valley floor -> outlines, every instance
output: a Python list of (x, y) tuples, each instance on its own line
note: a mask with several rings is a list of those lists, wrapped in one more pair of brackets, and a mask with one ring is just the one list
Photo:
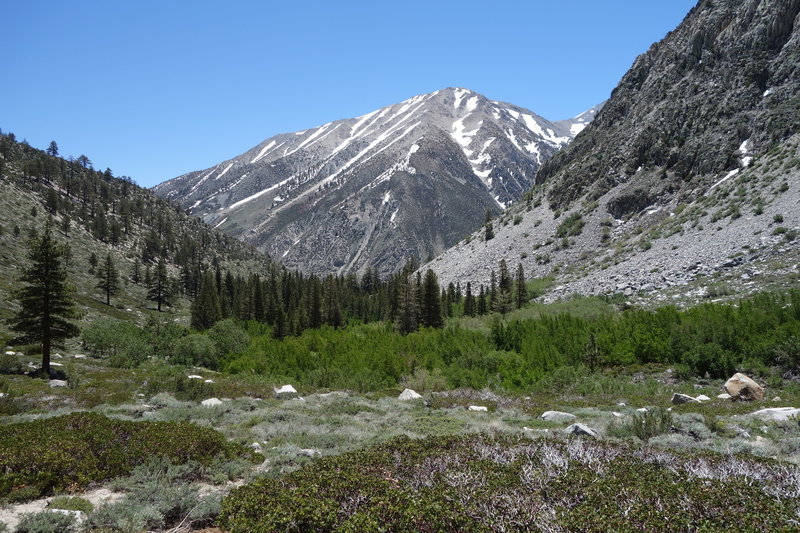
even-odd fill
[[(273, 385), (252, 376), (228, 376), (204, 370), (148, 365), (136, 370), (109, 369), (97, 360), (65, 358), (74, 374), (81, 376), (75, 387), (50, 388), (47, 382), (22, 376), (6, 376), (13, 399), (4, 401), (4, 424), (44, 419), (89, 410), (118, 420), (184, 422), (219, 430), (229, 441), (241, 444), (261, 454), (256, 462), (235, 461), (186, 470), (154, 462), (142, 464), (127, 476), (89, 485), (86, 492), (77, 490), (72, 494), (90, 501), (94, 510), (75, 512), (86, 530), (138, 531), (147, 530), (183, 531), (215, 524), (221, 511), (231, 531), (270, 531), (284, 522), (246, 522), (251, 503), (290, 512), (293, 504), (275, 494), (277, 483), (306, 490), (301, 472), (326, 477), (330, 468), (357, 473), (362, 460), (383, 464), (380, 454), (396, 448), (398, 461), (426, 461), (441, 457), (441, 446), (466, 454), (461, 468), (446, 467), (431, 478), (429, 488), (445, 482), (449, 494), (461, 494), (452, 519), (462, 520), (463, 530), (490, 531), (534, 530), (567, 531), (584, 527), (573, 521), (582, 501), (529, 500), (525, 505), (544, 505), (548, 520), (515, 522), (508, 509), (491, 520), (481, 521), (469, 493), (479, 506), (513, 488), (525, 491), (534, 490), (516, 472), (498, 493), (484, 478), (497, 476), (505, 451), (535, 446), (526, 462), (532, 476), (546, 466), (554, 487), (567, 479), (552, 461), (584, 461), (573, 454), (577, 446), (601, 462), (586, 471), (572, 467), (570, 483), (593, 484), (598, 468), (611, 468), (606, 458), (620, 453), (639, 465), (658, 463), (680, 478), (675, 481), (695, 511), (712, 492), (718, 507), (726, 486), (739, 495), (745, 486), (764, 501), (764, 522), (788, 530), (797, 526), (800, 479), (800, 428), (796, 419), (754, 414), (763, 408), (800, 406), (800, 385), (776, 379), (767, 384), (768, 401), (749, 403), (718, 399), (722, 380), (678, 380), (670, 367), (650, 366), (613, 373), (555, 372), (548, 388), (532, 396), (505, 396), (486, 390), (421, 391), (423, 399), (401, 402), (398, 389), (364, 394), (336, 391), (301, 390), (287, 397), (276, 397)], [(7, 499), (0, 518), (12, 532), (24, 513), (52, 510), (52, 498), (17, 503)], [(397, 487), (404, 487), (397, 524), (427, 489), (396, 473)], [(229, 489), (260, 479), (266, 499), (250, 502), (246, 492), (220, 502)], [(670, 398), (674, 392), (711, 397), (708, 402), (671, 405)], [(734, 517), (722, 508), (714, 518), (695, 513), (712, 526)], [(597, 438), (570, 435), (576, 422), (597, 433)], [(633, 483), (628, 497), (632, 509), (645, 504)], [(598, 524), (615, 523), (621, 510), (598, 514)], [(434, 524), (444, 515), (426, 506), (423, 515)], [(471, 456), (482, 446), (489, 449), (485, 465)], [(455, 435), (475, 435), (474, 440), (441, 441)], [(540, 458), (543, 448), (552, 449), (552, 458)], [(319, 525), (306, 530), (350, 530), (340, 523), (341, 529), (326, 529)], [(707, 494), (695, 486), (698, 479), (707, 484)], [(174, 382), (195, 384), (175, 391)], [(222, 399), (211, 406), (201, 403), (212, 397)], [(665, 495), (666, 514), (673, 496)], [(746, 514), (746, 522), (752, 526), (754, 518)]]

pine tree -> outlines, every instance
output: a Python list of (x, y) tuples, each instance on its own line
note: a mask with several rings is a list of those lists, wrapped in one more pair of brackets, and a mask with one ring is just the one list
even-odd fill
[(416, 285), (411, 276), (401, 276), (398, 287), (397, 318), (396, 327), (400, 333), (405, 334), (413, 332), (418, 329), (418, 322), (417, 318), (418, 312), (418, 300), (416, 292)]
[(42, 353), (41, 373), (49, 376), (50, 366), (50, 354), (53, 344), (78, 335), (80, 329), (68, 320), (76, 317), (67, 282), (67, 272), (64, 261), (69, 246), (55, 242), (52, 233), (52, 223), (47, 221), (43, 235), (32, 240), (29, 246), (28, 257), (29, 265), (23, 270), (20, 280), (25, 285), (14, 294), (22, 307), (12, 321), (12, 329), (22, 334), (13, 341), (19, 343), (37, 343), (41, 345)]
[(516, 298), (517, 308), (521, 309), (527, 301), (528, 297), (526, 284), (524, 271), (521, 263), (519, 263), (517, 268), (516, 277)]
[(110, 305), (110, 296), (117, 294), (120, 288), (119, 281), (118, 271), (112, 257), (109, 252), (97, 271), (97, 276), (99, 281), (96, 287), (104, 291), (106, 298), (106, 305)]
[(59, 156), (59, 150), (57, 144), (55, 140), (51, 141), (46, 151), (48, 155), (55, 157)]
[(466, 294), (464, 300), (464, 316), (475, 316), (476, 312), (476, 304), (474, 296), (472, 295), (471, 284), (470, 282), (467, 282), (466, 290)]
[(141, 280), (140, 267), (140, 262), (138, 258), (135, 258), (131, 273), (131, 280), (134, 284), (138, 284)]
[(334, 327), (340, 327), (342, 324), (342, 314), (340, 298), (337, 288), (334, 276), (330, 275), (325, 280), (323, 287), (323, 318), (325, 323)]
[(198, 330), (205, 330), (210, 328), (218, 321), (222, 319), (222, 312), (214, 275), (210, 271), (206, 271), (202, 279), (200, 291), (198, 297), (192, 302), (191, 309), (191, 326)]
[(93, 252), (92, 252), (89, 259), (89, 264), (90, 266), (89, 273), (93, 275), (98, 264), (98, 259), (95, 253)]
[(487, 307), (486, 296), (483, 285), (481, 285), (477, 303), (477, 311), (478, 315), (485, 315), (487, 312)]
[(443, 326), (442, 309), (439, 284), (436, 274), (432, 269), (427, 269), (421, 289), (422, 295), (421, 313), (422, 317), (421, 321), (423, 326), (428, 327), (439, 328)]
[(501, 259), (499, 266), (499, 282), (496, 293), (494, 292), (491, 305), (493, 310), (504, 315), (510, 311), (513, 303), (512, 288), (512, 280), (505, 260)]
[(165, 260), (162, 257), (158, 262), (155, 274), (152, 278), (151, 283), (148, 289), (148, 299), (156, 302), (158, 312), (162, 311), (162, 306), (166, 306), (170, 305), (171, 295), (171, 285), (169, 281)]

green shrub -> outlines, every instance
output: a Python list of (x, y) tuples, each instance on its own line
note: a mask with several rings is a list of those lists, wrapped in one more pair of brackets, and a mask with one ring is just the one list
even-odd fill
[(149, 336), (146, 331), (129, 322), (107, 318), (103, 318), (92, 322), (82, 330), (81, 337), (87, 349), (93, 356), (107, 358), (111, 366), (122, 368), (130, 368), (138, 366), (152, 355), (152, 347)]
[(154, 456), (163, 456), (180, 463), (192, 460), (208, 465), (218, 454), (228, 457), (248, 454), (244, 448), (228, 443), (221, 434), (213, 430), (186, 423), (156, 422), (134, 422), (110, 419), (97, 414), (81, 412), (63, 416), (0, 426), (0, 497), (26, 490), (29, 497), (49, 494), (55, 491), (71, 490), (128, 473), (137, 465)]
[(673, 420), (672, 413), (663, 408), (658, 407), (651, 408), (644, 412), (635, 412), (628, 421), (615, 425), (610, 426), (608, 432), (611, 436), (624, 437), (634, 436), (645, 442), (652, 437), (663, 434), (668, 432), (672, 426)]
[(227, 319), (217, 323), (207, 331), (207, 335), (213, 342), (216, 348), (218, 354), (222, 355), (242, 353), (248, 346), (251, 339), (246, 332), (240, 327), (236, 323), (233, 319)]
[(76, 517), (74, 515), (50, 511), (42, 511), (37, 513), (23, 514), (16, 529), (16, 533), (71, 533), (77, 531)]
[(555, 234), (557, 238), (561, 238), (579, 235), (582, 231), (585, 224), (580, 213), (575, 212), (563, 220), (558, 226)]
[(93, 510), (94, 506), (90, 501), (81, 497), (61, 496), (57, 496), (48, 502), (48, 508), (77, 511), (81, 511), (88, 514)]
[(201, 366), (214, 369), (218, 366), (218, 356), (217, 349), (214, 342), (207, 336), (202, 334), (192, 334), (181, 338), (176, 342), (170, 362), (177, 364), (192, 366)]

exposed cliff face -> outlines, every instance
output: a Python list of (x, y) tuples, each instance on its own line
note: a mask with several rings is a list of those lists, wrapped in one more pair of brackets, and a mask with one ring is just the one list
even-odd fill
[(639, 58), (621, 80), (597, 118), (573, 144), (544, 165), (537, 177), (537, 183), (549, 183), (549, 201), (562, 207), (586, 194), (595, 199), (613, 188), (643, 181), (641, 176), (656, 175), (657, 179), (647, 186), (648, 194), (658, 197), (680, 194), (686, 197), (695, 196), (712, 183), (717, 174), (737, 168), (743, 156), (761, 153), (798, 130), (800, 119), (798, 56), (800, 49), (797, 28), (800, 0), (715, 0), (700, 2), (687, 16), (681, 25)]
[(636, 60), (595, 119), (568, 146), (542, 165), (528, 204), (517, 204), (495, 224), (495, 238), (485, 242), (481, 231), (430, 263), (445, 281), (487, 283), (489, 270), (503, 257), (511, 266), (520, 261), (531, 276), (555, 275), (557, 288), (552, 294), (625, 292), (631, 296), (641, 289), (685, 291), (695, 285), (699, 295), (714, 277), (731, 275), (742, 291), (765, 285), (757, 276), (778, 272), (796, 277), (800, 215), (800, 0), (717, 0), (700, 2), (678, 27)]
[(452, 88), (418, 96), (360, 117), (333, 122), (309, 130), (275, 136), (235, 158), (208, 169), (184, 175), (157, 186), (154, 191), (181, 204), (216, 227), (264, 250), (290, 267), (313, 273), (362, 271), (375, 266), (383, 275), (395, 271), (412, 255), (422, 259), (440, 253), (483, 223), (486, 208), (497, 212), (520, 197), (532, 184), (540, 165), (570, 141), (594, 117), (594, 108), (571, 120), (554, 123), (518, 106), (492, 100), (466, 89)]

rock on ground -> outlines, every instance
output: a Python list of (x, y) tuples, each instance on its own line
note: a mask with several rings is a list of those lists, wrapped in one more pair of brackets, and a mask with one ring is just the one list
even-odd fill
[(556, 422), (558, 421), (571, 420), (576, 418), (576, 416), (570, 413), (563, 412), (557, 411), (545, 411), (540, 417), (542, 420)]
[(599, 438), (598, 432), (595, 430), (583, 424), (579, 423), (575, 423), (566, 428), (564, 432), (570, 435), (581, 436), (589, 436), (596, 439)]
[(415, 391), (411, 389), (405, 388), (402, 392), (398, 397), (399, 400), (404, 401), (412, 400), (421, 398), (422, 396)]
[(800, 409), (791, 407), (783, 407), (779, 408), (767, 408), (756, 411), (749, 415), (763, 420), (786, 421), (791, 417), (800, 418)]
[(675, 405), (690, 403), (700, 403), (700, 400), (685, 394), (678, 393), (674, 393), (671, 399), (671, 403)]
[(734, 399), (747, 401), (758, 400), (760, 401), (764, 399), (764, 389), (757, 383), (746, 375), (740, 373), (736, 373), (725, 383), (724, 387), (726, 391)]

